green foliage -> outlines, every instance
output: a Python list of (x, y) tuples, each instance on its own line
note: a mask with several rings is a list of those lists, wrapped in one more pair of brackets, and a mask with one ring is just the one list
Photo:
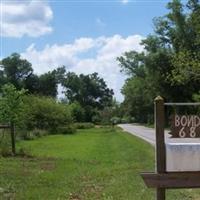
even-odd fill
[(121, 118), (117, 117), (112, 117), (110, 120), (113, 125), (118, 124), (122, 123), (121, 122)]
[(14, 85), (18, 90), (23, 88), (27, 89), (30, 94), (37, 94), (47, 96), (56, 97), (58, 84), (62, 82), (64, 75), (65, 77), (65, 67), (60, 67), (55, 70), (51, 71), (50, 71), (39, 76), (35, 74), (34, 74), (33, 70), (32, 65), (29, 61), (26, 60), (21, 58), (19, 54), (15, 53), (14, 53), (9, 56), (1, 61), (0, 74), (0, 84), (2, 85), (10, 83)]
[(21, 139), (26, 140), (31, 140), (36, 139), (36, 138), (45, 136), (49, 134), (46, 130), (36, 129), (38, 128), (31, 130), (20, 130), (19, 134), (18, 135)]
[(0, 99), (0, 122), (9, 123), (14, 123), (19, 125), (21, 122), (20, 123), (21, 114), (22, 116), (24, 111), (23, 108), (24, 104), (23, 103), (23, 98), (25, 94), (26, 91), (23, 89), (18, 91), (12, 84), (7, 84), (2, 87), (2, 93)]
[(200, 4), (198, 0), (189, 0), (186, 5), (182, 4), (180, 0), (174, 0), (168, 4), (169, 13), (163, 17), (156, 18), (154, 21), (155, 25), (155, 32), (153, 35), (149, 35), (142, 43), (145, 49), (145, 53), (129, 52), (127, 52), (117, 59), (122, 70), (122, 72), (126, 73), (129, 77), (122, 89), (125, 99), (121, 107), (125, 115), (133, 116), (137, 122), (153, 123), (153, 100), (156, 96), (160, 95), (164, 97), (166, 101), (175, 102), (187, 102), (195, 100), (192, 96), (199, 94), (200, 76), (200, 64), (199, 66), (200, 54)]
[(65, 105), (61, 103), (57, 102), (53, 98), (47, 97), (29, 95), (24, 98), (26, 114), (26, 117), (24, 118), (25, 124), (28, 130), (35, 129), (47, 130), (53, 133), (57, 133), (58, 128), (63, 126), (67, 126), (71, 124), (72, 122), (72, 117), (69, 108)]
[(94, 128), (94, 124), (92, 123), (88, 123), (84, 122), (86, 123), (76, 123), (74, 124), (77, 129), (87, 129)]
[(114, 99), (111, 104), (112, 105), (104, 107), (104, 109), (102, 109), (96, 112), (96, 115), (93, 116), (92, 121), (93, 123), (98, 124), (105, 125), (109, 125), (113, 123), (112, 119), (113, 117), (117, 117), (121, 118), (122, 115), (121, 110), (120, 104)]
[(31, 94), (47, 96), (54, 97), (54, 99), (57, 95), (57, 92), (58, 84), (61, 83), (62, 78), (64, 75), (65, 71), (64, 67), (60, 67), (62, 68), (57, 68), (56, 70), (50, 71), (39, 76), (38, 75), (32, 74), (25, 80), (24, 81), (24, 88), (28, 89), (29, 93)]
[(1, 62), (2, 66), (0, 71), (2, 76), (0, 76), (1, 82), (5, 83), (3, 84), (9, 83), (13, 84), (17, 89), (19, 89), (23, 87), (23, 83), (33, 72), (32, 65), (27, 60), (23, 59), (21, 59), (19, 54), (15, 53), (12, 54), (12, 55), (8, 57), (3, 59)]
[(65, 91), (67, 103), (69, 103), (72, 114), (74, 121), (80, 122), (84, 122), (86, 121), (91, 122), (93, 117), (97, 114), (98, 110), (101, 110), (111, 105), (112, 102), (113, 90), (108, 88), (104, 80), (95, 73), (88, 75), (82, 75), (84, 74), (77, 75), (74, 73), (66, 73), (65, 66), (60, 67), (52, 71), (39, 75), (34, 74), (31, 63), (26, 60), (21, 58), (19, 54), (15, 53), (10, 56), (1, 60), (0, 73), (0, 84), (4, 85), (8, 83), (11, 83), (19, 90), (23, 88), (26, 89), (28, 94), (34, 95), (45, 96), (49, 97), (56, 98), (58, 93), (58, 86), (59, 84), (63, 86)]
[(65, 89), (65, 94), (69, 103), (79, 102), (80, 106), (84, 109), (85, 114), (84, 121), (90, 122), (92, 121), (92, 117), (96, 114), (96, 109), (99, 110), (111, 105), (112, 101), (113, 90), (109, 89), (103, 79), (99, 77), (97, 73), (89, 74), (91, 75), (86, 75), (80, 74), (79, 76), (74, 73), (69, 72), (71, 73), (67, 73), (65, 79), (64, 79), (62, 84)]
[(121, 119), (121, 123), (133, 123), (135, 120), (135, 118), (129, 116), (125, 116)]
[(83, 107), (81, 107), (81, 106), (78, 102), (74, 102), (70, 104), (69, 107), (71, 113), (74, 121), (77, 122), (81, 122), (85, 121), (85, 111)]
[(57, 133), (58, 134), (72, 134), (76, 132), (76, 126), (72, 124), (65, 126), (59, 126), (57, 130), (56, 129)]
[(172, 83), (172, 84), (177, 85), (189, 85), (189, 84), (193, 86), (198, 87), (197, 84), (199, 83), (200, 77), (200, 61), (199, 63), (200, 57), (200, 53), (191, 52), (187, 51), (182, 51), (174, 55), (172, 62), (177, 67), (173, 69), (170, 79)]

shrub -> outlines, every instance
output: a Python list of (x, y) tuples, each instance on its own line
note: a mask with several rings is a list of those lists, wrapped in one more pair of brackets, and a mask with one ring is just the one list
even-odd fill
[(34, 129), (32, 132), (34, 136), (39, 137), (40, 137), (48, 135), (48, 132), (45, 130), (38, 129)]
[(74, 121), (77, 122), (83, 122), (85, 119), (85, 111), (83, 107), (81, 107), (81, 105), (77, 102), (73, 102), (75, 103), (71, 103), (69, 106), (70, 111)]
[(92, 117), (92, 122), (97, 125), (101, 124), (102, 118), (101, 118), (99, 113), (98, 113)]
[(127, 117), (123, 117), (121, 120), (121, 123), (133, 123), (135, 120), (135, 118), (129, 116), (125, 116)]
[(94, 124), (92, 123), (75, 123), (75, 127), (78, 129), (85, 129), (94, 128)]
[(117, 124), (121, 123), (121, 119), (118, 117), (112, 117), (111, 120), (112, 125), (113, 124)]
[(72, 134), (76, 132), (76, 127), (74, 125), (70, 125), (68, 126), (63, 126), (58, 128), (56, 132), (58, 134)]
[(25, 98), (26, 111), (26, 115), (23, 120), (24, 120), (26, 129), (29, 130), (38, 129), (43, 130), (47, 130), (52, 133), (57, 131), (57, 129), (61, 126), (68, 126), (72, 124), (72, 117), (69, 109), (68, 106), (58, 102), (52, 98), (48, 97), (39, 97), (31, 95), (30, 95)]
[(32, 140), (38, 137), (41, 137), (49, 134), (48, 133), (46, 130), (36, 129), (32, 129), (34, 130), (26, 131), (20, 131), (19, 136), (21, 139), (28, 140)]
[(32, 131), (28, 131), (23, 139), (26, 140), (34, 140), (36, 137), (33, 133)]

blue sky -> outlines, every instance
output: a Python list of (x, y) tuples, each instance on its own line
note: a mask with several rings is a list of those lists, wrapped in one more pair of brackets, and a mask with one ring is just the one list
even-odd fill
[(141, 40), (149, 34), (153, 32), (153, 25), (152, 18), (162, 16), (167, 12), (166, 5), (167, 1), (161, 0), (147, 1), (149, 0), (141, 1), (115, 0), (109, 1), (68, 1), (64, 0), (52, 1), (41, 1), (43, 0), (32, 1), (28, 0), (24, 1), (20, 0), (8, 1), (1, 0), (1, 53), (0, 58), (8, 56), (13, 52), (17, 52), (27, 59), (31, 62), (36, 73), (41, 74), (64, 64), (69, 71), (73, 71), (77, 73), (86, 73), (98, 72), (100, 76), (105, 79), (109, 87), (114, 89), (116, 97), (120, 102), (123, 98), (120, 91), (126, 77), (120, 73), (120, 69), (116, 61), (116, 57), (120, 55), (125, 51), (135, 50), (140, 52), (144, 49), (140, 44)]

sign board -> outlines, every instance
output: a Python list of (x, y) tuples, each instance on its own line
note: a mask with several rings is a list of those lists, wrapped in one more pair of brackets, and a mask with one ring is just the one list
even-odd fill
[(171, 134), (173, 138), (200, 138), (200, 116), (198, 115), (176, 115), (178, 114), (171, 116), (171, 130), (170, 134)]
[[(147, 186), (151, 188), (156, 188), (156, 200), (166, 200), (166, 189), (175, 188), (173, 189), (184, 188), (200, 188), (200, 171), (192, 171), (170, 172), (166, 170), (167, 163), (166, 154), (165, 131), (164, 132), (165, 124), (165, 106), (200, 106), (200, 103), (165, 103), (162, 97), (158, 96), (155, 100), (155, 124), (156, 134), (155, 132), (156, 140), (156, 171), (148, 173), (141, 173), (142, 177)], [(200, 115), (180, 115), (174, 114), (171, 119), (171, 134), (173, 138), (200, 138)], [(181, 151), (182, 153), (185, 151)]]

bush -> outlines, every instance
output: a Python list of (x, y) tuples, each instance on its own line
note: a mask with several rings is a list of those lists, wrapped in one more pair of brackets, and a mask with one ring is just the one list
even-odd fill
[(67, 126), (59, 127), (56, 132), (58, 134), (72, 134), (76, 132), (76, 127), (74, 125), (71, 125)]
[(78, 129), (87, 129), (94, 128), (94, 124), (92, 123), (75, 123), (75, 127)]
[(70, 111), (74, 121), (77, 122), (83, 122), (85, 119), (85, 111), (83, 107), (81, 107), (81, 105), (77, 102), (73, 102), (75, 103), (71, 103), (69, 106)]
[(26, 140), (34, 140), (36, 137), (32, 131), (29, 131), (29, 133), (28, 131), (23, 139)]
[(39, 129), (42, 130), (47, 130), (52, 133), (57, 131), (58, 128), (64, 126), (68, 126), (72, 124), (72, 118), (69, 107), (68, 106), (58, 102), (52, 98), (48, 97), (39, 97), (31, 95), (27, 96), (24, 100), (25, 102), (25, 114), (23, 119), (22, 119), (27, 130)]
[(102, 118), (101, 118), (99, 113), (98, 113), (92, 117), (92, 122), (97, 125), (101, 124)]
[(20, 138), (26, 140), (32, 140), (38, 137), (41, 137), (49, 134), (48, 133), (46, 130), (34, 129), (35, 130), (27, 131), (21, 131), (19, 134)]
[(121, 123), (133, 123), (135, 120), (135, 118), (129, 116), (125, 116), (127, 117), (123, 117), (121, 120)]
[(115, 117), (111, 118), (111, 123), (113, 124), (117, 124), (121, 123), (121, 119), (118, 117)]

